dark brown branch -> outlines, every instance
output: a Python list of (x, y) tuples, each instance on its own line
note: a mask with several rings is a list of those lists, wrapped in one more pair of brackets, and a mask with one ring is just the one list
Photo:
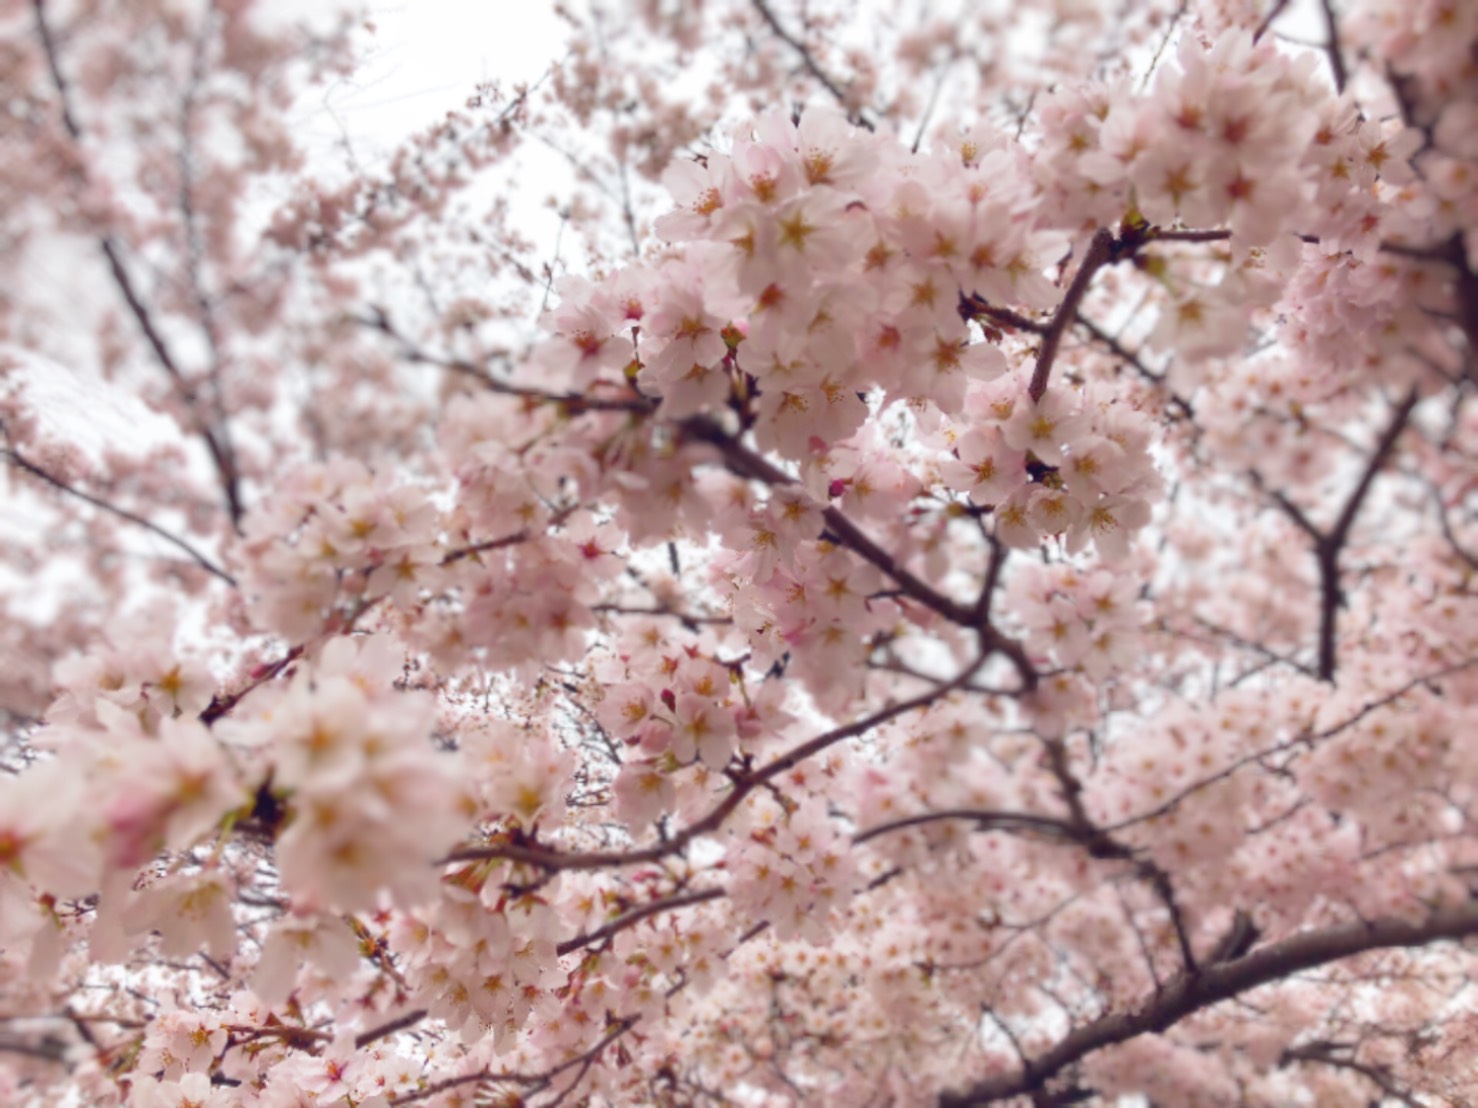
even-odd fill
[(261, 671), (245, 686), (234, 693), (216, 696), (200, 714), (199, 719), (204, 723), (209, 725), (228, 714), (240, 700), (258, 687), (276, 678), (303, 654), (305, 647), (298, 644), (289, 650), (281, 657)]
[(1321, 1042), (1285, 1050), (1278, 1061), (1281, 1066), (1316, 1063), (1358, 1074), (1376, 1086), (1384, 1095), (1412, 1108), (1424, 1108), (1420, 1101), (1396, 1084), (1382, 1068), (1361, 1063), (1336, 1053), (1340, 1048), (1339, 1044)]
[(335, 635), (349, 635), (361, 618), (380, 604), (384, 597), (374, 599), (358, 603), (345, 617), (335, 617), (318, 637), (293, 646), (273, 662), (257, 668), (247, 684), (233, 693), (215, 696), (199, 716), (200, 721), (209, 725), (228, 714), (239, 702), (256, 689), (281, 675), (313, 645)]
[(1163, 987), (1163, 982), (1152, 951), (1122, 889), (1115, 886), (1115, 894), (1126, 921), (1132, 930), (1149, 975), (1157, 991)]
[(1360, 479), (1328, 536), (1328, 542), (1337, 547), (1343, 546), (1365, 498), (1376, 476), (1389, 458), (1396, 442), (1406, 425), (1410, 415), (1420, 398), (1414, 388), (1407, 395), (1392, 414), (1390, 421), (1378, 442)]
[(1097, 270), (1112, 260), (1115, 240), (1111, 231), (1101, 227), (1094, 235), (1087, 251), (1060, 305), (1043, 330), (1043, 338), (1027, 393), (1034, 402), (1040, 402), (1046, 391), (1052, 369), (1063, 334), (1077, 316), (1078, 309)]
[(1002, 831), (1035, 835), (1057, 842), (1074, 842), (1078, 837), (1073, 828), (1063, 820), (1029, 813), (976, 809), (949, 809), (923, 813), (887, 822), (858, 833), (853, 838), (854, 843), (860, 844), (884, 835), (939, 821), (956, 820), (972, 822), (981, 831)]
[[(1021, 644), (999, 632), (991, 625), (980, 621), (981, 604), (965, 605), (941, 593), (901, 565), (837, 508), (828, 506), (821, 514), (828, 531), (839, 543), (880, 570), (897, 584), (900, 593), (955, 624), (976, 631), (986, 651), (999, 653), (1009, 660), (1021, 679), (1023, 693), (1036, 688), (1040, 675)], [(739, 476), (778, 486), (795, 484), (794, 479), (765, 458), (747, 449), (711, 419), (699, 416), (685, 421), (681, 426), (692, 437), (716, 447), (729, 469)]]
[(718, 887), (695, 892), (680, 894), (650, 902), (633, 909), (591, 932), (583, 933), (558, 944), (556, 953), (565, 955), (603, 941), (650, 917), (663, 913), (725, 897), (726, 891)]
[(1166, 29), (1145, 71), (1138, 90), (1142, 93), (1148, 88), (1149, 83), (1157, 68), (1165, 50), (1170, 43), (1181, 20), (1185, 16), (1190, 0), (1182, 0), (1166, 24)]
[(1347, 83), (1347, 72), (1342, 53), (1342, 48), (1337, 15), (1330, 0), (1320, 0), (1327, 31), (1326, 53), (1329, 59), (1333, 78), (1337, 92), (1343, 93)]
[(1199, 243), (1226, 241), (1230, 240), (1232, 233), (1227, 229), (1166, 229), (1155, 227), (1145, 233), (1145, 243), (1161, 241)]
[[(485, 540), (449, 551), (441, 560), (439, 565), (446, 566), (481, 553), (527, 543), (541, 536), (533, 530), (526, 528), (513, 533), (493, 539)], [(577, 509), (572, 505), (553, 513), (545, 525), (546, 529), (559, 526)]]
[(1197, 962), (1186, 922), (1168, 872), (1148, 858), (1135, 858), (1133, 863), (1137, 877), (1146, 882), (1166, 908), (1176, 940), (1182, 962), (1187, 972), (1196, 972)]
[(1074, 839), (1086, 849), (1091, 857), (1124, 861), (1129, 864), (1135, 877), (1146, 883), (1164, 905), (1170, 919), (1184, 965), (1188, 971), (1195, 968), (1196, 962), (1187, 927), (1168, 873), (1151, 859), (1141, 856), (1132, 848), (1116, 840), (1090, 818), (1082, 802), (1083, 784), (1070, 765), (1066, 747), (1061, 739), (1043, 737), (1042, 742), (1047, 755), (1047, 768), (1058, 783), (1060, 792), (1069, 812), (1068, 826)]
[(392, 1097), (390, 1104), (398, 1106), (424, 1100), (455, 1088), (486, 1082), (490, 1084), (515, 1084), (527, 1086), (529, 1094), (546, 1089), (562, 1074), (572, 1069), (580, 1069), (582, 1077), (605, 1048), (632, 1028), (642, 1017), (638, 1014), (614, 1021), (604, 1035), (586, 1051), (541, 1073), (532, 1075), (508, 1074), (495, 1074), (484, 1071), (462, 1075), (431, 1084), (421, 1089)]
[(983, 583), (975, 605), (973, 616), (976, 626), (985, 626), (989, 625), (993, 600), (1001, 579), (1011, 549), (987, 532), (986, 540), (991, 550)]
[(1388, 460), (1419, 398), (1417, 391), (1412, 389), (1393, 414), (1385, 432), (1381, 436), (1360, 478), (1333, 527), (1316, 549), (1321, 575), (1321, 610), (1318, 669), (1321, 679), (1332, 682), (1336, 669), (1336, 634), (1337, 612), (1342, 600), (1340, 581), (1339, 558), (1360, 509), (1378, 473)]
[(1177, 905), (1168, 876), (1160, 867), (1135, 855), (1132, 849), (1114, 841), (1101, 829), (1091, 824), (1081, 827), (1067, 821), (1028, 813), (967, 809), (953, 809), (924, 813), (891, 821), (855, 835), (854, 842), (859, 844), (882, 835), (945, 820), (971, 821), (979, 831), (1000, 831), (1037, 836), (1056, 843), (1080, 845), (1094, 858), (1123, 860), (1129, 863), (1136, 877), (1145, 881), (1168, 908), (1185, 964), (1194, 967), (1195, 960), (1190, 947), (1189, 934)]
[(65, 1063), (67, 1054), (73, 1045), (53, 1035), (46, 1035), (32, 1042), (16, 1038), (6, 1037), (0, 1038), (0, 1053), (13, 1053), (59, 1064)]
[(1439, 524), (1444, 538), (1455, 555), (1472, 570), (1478, 571), (1478, 555), (1468, 550), (1461, 545), (1454, 531), (1440, 489), (1434, 484), (1429, 485), (1436, 508)]
[(1194, 971), (1183, 971), (1135, 1009), (1108, 1014), (1078, 1027), (1021, 1070), (986, 1079), (966, 1089), (941, 1095), (940, 1104), (946, 1107), (992, 1104), (1039, 1090), (1078, 1061), (1099, 1050), (1147, 1034), (1162, 1033), (1190, 1015), (1251, 990), (1342, 959), (1373, 950), (1424, 945), (1478, 935), (1478, 902), (1436, 909), (1420, 922), (1390, 918), (1360, 920), (1299, 934), (1265, 946), (1240, 959), (1203, 966)]
[(623, 851), (562, 852), (545, 847), (514, 841), (458, 850), (440, 860), (444, 863), (501, 859), (553, 871), (598, 869), (651, 863), (681, 852), (693, 841), (718, 829), (750, 793), (767, 782), (838, 743), (862, 735), (899, 716), (927, 706), (956, 689), (965, 686), (986, 661), (984, 653), (949, 682), (911, 698), (894, 703), (856, 721), (828, 731), (779, 756), (753, 772), (737, 778), (727, 796), (708, 813), (665, 841), (649, 848)]
[(399, 1017), (379, 1026), (361, 1033), (355, 1037), (355, 1047), (361, 1049), (381, 1039), (413, 1026), (423, 1020), (429, 1013), (424, 1009), (416, 1009), (406, 1013)]
[(1170, 387), (1165, 373), (1152, 370), (1146, 366), (1138, 355), (1125, 347), (1116, 336), (1110, 334), (1080, 312), (1076, 321), (1096, 341), (1108, 349), (1111, 354), (1135, 370), (1141, 378), (1163, 390), (1171, 405), (1177, 409), (1186, 420), (1193, 419), (1195, 413), (1190, 401)]
[[(559, 1099), (564, 1100), (576, 1087), (606, 1047), (624, 1035), (639, 1023), (644, 1016), (640, 1013), (616, 1019), (608, 1015), (608, 1029), (596, 1043), (586, 1050), (540, 1073), (528, 1075), (514, 1073), (494, 1074), (485, 1070), (470, 1074), (464, 1074), (427, 1085), (420, 1089), (393, 1097), (389, 1103), (397, 1106), (417, 1102), (455, 1088), (476, 1084), (517, 1084), (525, 1086), (529, 1094), (548, 1088), (558, 1076), (572, 1069), (580, 1070), (575, 1081), (564, 1090)], [(737, 938), (733, 947), (720, 956), (726, 959), (740, 947), (768, 928), (768, 922), (761, 922), (751, 927)], [(690, 979), (685, 979), (668, 988), (666, 996), (671, 997), (681, 991)]]
[(486, 540), (452, 550), (440, 560), (439, 565), (446, 566), (481, 553), (522, 544), (531, 541), (535, 536), (529, 529), (524, 529), (496, 539)]
[(1267, 489), (1266, 483), (1256, 471), (1251, 471), (1252, 481), (1263, 489), (1296, 526), (1312, 539), (1312, 548), (1320, 578), (1320, 607), (1317, 674), (1321, 680), (1332, 683), (1337, 667), (1337, 617), (1343, 601), (1339, 561), (1355, 521), (1376, 477), (1388, 460), (1420, 397), (1413, 388), (1392, 413), (1389, 423), (1374, 447), (1360, 477), (1335, 521), (1327, 532), (1317, 527), (1305, 512), (1280, 491)]
[(979, 320), (983, 317), (991, 323), (1014, 330), (1040, 334), (1045, 331), (1046, 324), (1023, 315), (1013, 310), (993, 305), (977, 294), (965, 294), (961, 293), (959, 311), (963, 318)]
[(1111, 834), (1156, 820), (1168, 815), (1193, 796), (1227, 779), (1247, 766), (1302, 746), (1312, 747), (1316, 742), (1332, 738), (1354, 726), (1371, 713), (1395, 701), (1422, 686), (1434, 687), (1433, 683), (1445, 677), (1478, 665), (1478, 657), (1471, 658), (1413, 678), (1392, 691), (1364, 704), (1361, 708), (1319, 732), (1303, 732), (1254, 751), (1235, 760), (1219, 770), (1187, 785), (1178, 793), (1151, 809), (1123, 819), (1104, 829)]
[(1288, 6), (1289, 0), (1275, 0), (1265, 16), (1256, 29), (1253, 38), (1254, 43), (1260, 40), (1267, 32), (1273, 23)]
[[(1193, 616), (1193, 621), (1224, 642), (1254, 654), (1273, 665), (1285, 665), (1306, 676), (1317, 679), (1317, 674), (1313, 668), (1293, 658), (1286, 657), (1263, 644), (1243, 637), (1230, 630), (1200, 616)], [(1216, 639), (1208, 639), (1193, 635), (1185, 631), (1166, 631), (1178, 637), (1198, 642), (1210, 642), (1217, 645)]]

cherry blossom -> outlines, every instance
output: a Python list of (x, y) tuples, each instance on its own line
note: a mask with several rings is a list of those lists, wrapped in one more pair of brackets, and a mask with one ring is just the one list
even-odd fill
[(1448, 1), (1345, 0), (1311, 7), (1218, 0), (931, 12), (914, 5), (745, 0), (560, 8), (565, 46), (539, 82), (468, 87), (464, 104), (383, 152), (313, 137), (373, 41), (364, 22), (251, 1), (1, 4), (0, 451), (6, 461), (0, 559), (0, 1099), (17, 1105), (314, 1106), (641, 1104), (1463, 1104), (1475, 1102), (1472, 937), (1478, 934), (1478, 691), (1475, 139), (1477, 8)]

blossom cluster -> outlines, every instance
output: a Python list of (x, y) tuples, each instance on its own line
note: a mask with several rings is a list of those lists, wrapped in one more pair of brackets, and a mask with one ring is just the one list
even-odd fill
[[(34, 636), (54, 694), (32, 713), (0, 697), (0, 1049), (49, 1020), (0, 1095), (149, 1107), (513, 1103), (931, 1103), (955, 1088), (971, 1103), (1035, 1095), (1276, 1104), (1473, 1099), (1470, 961), (1476, 936), (1478, 709), (1473, 341), (1473, 14), (1446, 1), (1365, 0), (1322, 51), (1293, 48), (1236, 2), (1125, 11), (1126, 59), (1083, 78), (1090, 9), (1056, 21), (1014, 119), (928, 121), (964, 88), (1022, 62), (980, 53), (1011, 21), (984, 9), (955, 27), (927, 19), (897, 50), (909, 86), (896, 92), (829, 7), (790, 33), (786, 3), (640, 4), (643, 25), (717, 64), (706, 100), (666, 86), (613, 23), (593, 26), (552, 79), (491, 120), (458, 112), (401, 151), (388, 178), (328, 186), (298, 180), (250, 264), (236, 202), (249, 178), (197, 182), (224, 104), (183, 62), (190, 5), (140, 0), (128, 18), (157, 14), (179, 145), (141, 159), (134, 188), (164, 230), (144, 236), (87, 146), (112, 65), (138, 62), (121, 38), (71, 74), (89, 5), (35, 4), (0, 82), (26, 110), (0, 133), (49, 128), (50, 154), (126, 312), (95, 327), (102, 359), (189, 438), (135, 466), (79, 467), (9, 398), (0, 429), (6, 461), (57, 503), (56, 550), (105, 596), (106, 620), (74, 602)], [(584, 250), (536, 260), (501, 205), (471, 230), (453, 219), (464, 184), (535, 133), (579, 166), (560, 225)], [(226, 33), (250, 53), (246, 2), (198, 22), (197, 64)], [(609, 152), (562, 145), (563, 114), (610, 122)], [(769, 100), (703, 131), (728, 84)], [(242, 371), (272, 362), (311, 382), (300, 411), (278, 373)], [(939, 104), (913, 104), (921, 70), (937, 66)], [(488, 273), (526, 285), (505, 302), (485, 288)], [(6, 617), (30, 600), (0, 572)], [(619, 205), (622, 248), (595, 227)], [(290, 165), (276, 128), (261, 165)], [(154, 605), (175, 584), (191, 606)], [(802, 104), (775, 111), (781, 81)]]
[[(682, 257), (649, 271), (625, 270), (604, 285), (566, 286), (567, 300), (548, 321), (560, 333), (535, 355), (539, 365), (574, 386), (617, 385), (612, 372), (634, 373), (636, 386), (661, 398), (660, 414), (682, 419), (738, 401), (753, 413), (756, 447), (806, 464), (858, 433), (876, 402), (916, 401), (954, 412), (964, 403), (970, 382), (989, 383), (1005, 373), (1009, 361), (998, 344), (971, 335), (963, 299), (1034, 309), (1050, 308), (1058, 295), (1043, 273), (1066, 242), (1057, 232), (1033, 230), (1029, 217), (1034, 193), (1025, 169), (995, 135), (991, 152), (971, 141), (933, 154), (901, 159), (896, 149), (850, 127), (838, 114), (815, 108), (796, 123), (774, 116), (734, 138), (732, 152), (673, 167), (666, 179), (680, 208), (657, 222), (661, 233), (683, 245)], [(1012, 437), (1056, 460), (1065, 442), (1089, 423), (1059, 419), (1061, 400), (1035, 418), (1026, 410), (1010, 425)], [(980, 408), (1010, 403), (995, 393), (979, 396)]]
[(387, 596), (396, 605), (413, 606), (438, 579), (438, 514), (424, 489), (372, 473), (361, 463), (346, 460), (297, 470), (287, 487), (247, 518), (246, 531), (236, 555), (245, 568), (245, 593), (252, 622), (261, 628), (299, 640), (320, 632), (331, 615)]
[(1036, 654), (1051, 661), (1055, 668), (1078, 668), (1094, 682), (1100, 682), (1131, 663), (1138, 649), (1138, 635), (1143, 619), (1135, 577), (1101, 569), (1085, 574), (1069, 564), (1022, 568), (1014, 613), (1027, 631), (1026, 644)]

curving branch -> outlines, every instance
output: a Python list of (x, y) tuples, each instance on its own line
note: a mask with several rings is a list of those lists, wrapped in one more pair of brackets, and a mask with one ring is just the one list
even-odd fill
[[(454, 549), (443, 556), (438, 564), (442, 566), (448, 566), (467, 558), (490, 551), (528, 543), (545, 536), (528, 527), (494, 539), (484, 540)], [(545, 525), (546, 530), (560, 525), (577, 510), (578, 506), (572, 505), (553, 513)]]
[(1183, 971), (1136, 1008), (1109, 1014), (1079, 1026), (1054, 1046), (1016, 1070), (985, 1079), (968, 1088), (940, 1096), (941, 1108), (991, 1104), (1039, 1092), (1076, 1062), (1097, 1051), (1142, 1035), (1161, 1033), (1199, 1011), (1259, 987), (1329, 963), (1378, 949), (1421, 946), (1478, 935), (1478, 900), (1433, 910), (1421, 921), (1390, 918), (1359, 920), (1303, 933), (1263, 946), (1240, 958)]
[(1194, 420), (1195, 412), (1189, 399), (1170, 387), (1166, 373), (1150, 369), (1136, 353), (1127, 349), (1116, 336), (1106, 331), (1095, 322), (1079, 312), (1076, 321), (1094, 340), (1106, 348), (1115, 358), (1134, 369), (1144, 380), (1163, 391), (1171, 406), (1176, 409), (1185, 420)]
[(1383, 1095), (1411, 1108), (1424, 1108), (1420, 1101), (1398, 1085), (1382, 1067), (1362, 1063), (1341, 1052), (1350, 1049), (1336, 1043), (1318, 1042), (1285, 1050), (1279, 1060), (1281, 1066), (1314, 1063), (1358, 1074), (1376, 1086)]
[(897, 702), (849, 724), (829, 730), (775, 758), (751, 773), (737, 776), (729, 795), (709, 812), (668, 839), (650, 848), (622, 851), (562, 852), (518, 838), (503, 842), (458, 850), (440, 860), (439, 864), (473, 861), (504, 860), (552, 871), (597, 869), (652, 863), (682, 852), (690, 843), (717, 830), (752, 791), (836, 744), (862, 735), (899, 716), (927, 706), (956, 689), (965, 686), (986, 661), (984, 653), (949, 682), (908, 699)]
[(948, 809), (928, 812), (901, 818), (874, 826), (853, 836), (854, 843), (860, 844), (881, 836), (934, 822), (953, 820), (969, 821), (980, 831), (1000, 831), (1037, 836), (1053, 842), (1072, 842), (1078, 839), (1073, 827), (1063, 820), (1029, 813), (981, 809)]

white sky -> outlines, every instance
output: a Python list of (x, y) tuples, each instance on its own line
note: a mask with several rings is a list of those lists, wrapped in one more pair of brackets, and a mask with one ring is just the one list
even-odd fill
[(517, 82), (535, 82), (562, 51), (564, 27), (554, 16), (554, 0), (369, 0), (368, 9), (376, 29), (373, 46), (361, 71), (325, 91), (324, 106), (339, 122), (355, 145), (387, 146), (463, 106), (479, 82), (498, 80), (506, 90)]

